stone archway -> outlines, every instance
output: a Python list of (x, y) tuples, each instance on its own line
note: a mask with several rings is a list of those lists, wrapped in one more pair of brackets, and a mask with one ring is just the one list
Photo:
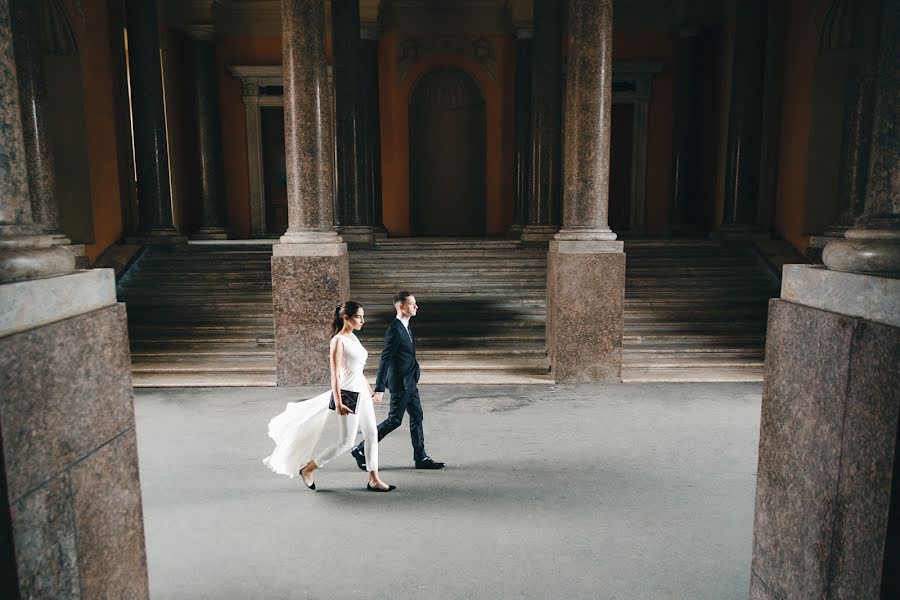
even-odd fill
[(411, 233), (420, 236), (477, 236), (485, 233), (485, 146), (486, 132), (484, 96), (473, 78), (460, 69), (441, 67), (429, 72), (418, 81), (410, 97), (409, 108), (409, 162)]

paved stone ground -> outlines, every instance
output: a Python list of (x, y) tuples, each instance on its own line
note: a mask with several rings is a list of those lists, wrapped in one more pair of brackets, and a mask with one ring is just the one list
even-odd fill
[[(449, 468), (434, 472), (413, 470), (407, 423), (382, 442), (382, 477), (400, 489), (382, 496), (364, 491), (365, 477), (348, 454), (317, 473), (318, 492), (307, 491), (299, 480), (273, 475), (260, 461), (273, 447), (265, 432), (268, 420), (288, 401), (312, 396), (324, 387), (137, 390), (135, 400), (151, 591), (155, 599), (408, 598), (449, 599), (746, 599), (748, 593), (761, 386), (757, 384), (632, 384), (604, 386), (423, 386), (428, 451)], [(376, 408), (379, 420), (386, 412), (386, 403)]]

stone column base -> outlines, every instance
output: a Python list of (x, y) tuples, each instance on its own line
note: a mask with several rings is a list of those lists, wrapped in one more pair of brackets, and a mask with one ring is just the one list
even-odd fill
[(622, 241), (551, 241), (548, 257), (547, 341), (551, 364), (551, 374), (557, 383), (578, 383), (621, 382), (624, 305), (625, 257)]
[(370, 226), (339, 226), (334, 228), (350, 249), (369, 249), (373, 247), (376, 234), (375, 229)]
[(524, 230), (524, 226), (522, 225), (514, 224), (508, 227), (506, 234), (506, 237), (510, 239), (521, 239), (522, 234)]
[(196, 230), (190, 236), (192, 240), (227, 240), (229, 236), (226, 229), (219, 227), (210, 227)]
[(550, 225), (529, 225), (524, 227), (521, 234), (521, 239), (523, 242), (546, 243), (553, 239), (555, 235), (559, 232), (559, 227)]
[(897, 446), (900, 405), (900, 327), (777, 299), (770, 302), (757, 479), (750, 597), (754, 599), (809, 598), (898, 598), (900, 566), (900, 459)]
[(329, 379), (329, 345), (331, 337), (330, 328), (336, 306), (349, 297), (349, 257), (345, 243), (280, 244), (273, 245), (272, 274), (275, 348), (276, 354), (276, 385), (298, 385), (326, 383)]
[(18, 579), (13, 596), (25, 598), (149, 598), (125, 306), (117, 303), (112, 271), (103, 269), (0, 285), (0, 305), (11, 310), (0, 312), (0, 370), (3, 374), (0, 431), (3, 445), (0, 477), (7, 483), (0, 496), (0, 526), (12, 535), (0, 537), (0, 554), (13, 560)]
[(133, 237), (129, 237), (125, 238), (125, 244), (136, 244), (140, 246), (173, 246), (177, 244), (187, 244), (187, 236), (174, 234), (172, 235), (137, 235)]
[(761, 231), (759, 227), (755, 225), (732, 225), (728, 226), (724, 225), (717, 231), (710, 232), (709, 237), (710, 239), (742, 241), (761, 240), (771, 239), (771, 234), (768, 232)]

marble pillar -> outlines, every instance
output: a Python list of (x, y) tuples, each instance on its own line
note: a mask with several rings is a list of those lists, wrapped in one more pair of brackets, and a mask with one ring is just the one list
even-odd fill
[(515, 109), (515, 194), (513, 210), (513, 221), (508, 231), (509, 236), (515, 238), (520, 237), (528, 219), (527, 215), (530, 187), (530, 167), (531, 149), (530, 145), (532, 64), (533, 29), (529, 27), (517, 27), (516, 32)]
[(212, 25), (200, 26), (188, 28), (188, 34), (191, 38), (191, 47), (193, 63), (193, 75), (196, 99), (195, 110), (195, 117), (200, 158), (200, 171), (202, 214), (200, 226), (193, 231), (191, 238), (204, 240), (215, 239), (228, 239), (228, 234), (225, 225), (225, 192), (221, 124), (217, 75), (215, 31)]
[(781, 296), (770, 304), (762, 411), (750, 597), (754, 599), (809, 598), (895, 598), (900, 596), (900, 379), (900, 236), (898, 232), (898, 113), (898, 35), (900, 31), (900, 1), (881, 0), (875, 12), (881, 28), (872, 129), (863, 213), (842, 240), (831, 241), (822, 253), (825, 266), (785, 265)]
[(0, 595), (5, 598), (84, 598), (123, 597), (139, 599), (149, 598), (125, 308), (117, 302), (112, 270), (73, 271), (74, 255), (35, 225), (29, 196), (17, 77), (13, 55), (9, 0), (0, 0), (0, 131), (0, 275), (0, 371), (3, 375), (0, 429)]
[(272, 268), (277, 380), (278, 385), (322, 383), (329, 379), (328, 353), (331, 320), (336, 306), (347, 298), (349, 291), (349, 259), (346, 245), (333, 229), (333, 183), (331, 133), (331, 96), (328, 87), (325, 53), (324, 0), (282, 0), (282, 39), (284, 83), (285, 139), (289, 228), (273, 248)]
[(548, 301), (547, 336), (552, 376), (558, 383), (621, 382), (625, 271), (625, 256), (622, 243), (608, 226), (608, 201), (612, 95), (612, 0), (572, 0), (569, 5), (569, 50), (566, 81), (565, 168), (562, 227), (550, 243), (548, 259)]
[(675, 125), (673, 139), (673, 190), (669, 216), (668, 234), (681, 235), (696, 233), (697, 228), (693, 221), (693, 209), (697, 201), (699, 177), (698, 166), (699, 118), (697, 100), (699, 87), (700, 49), (700, 31), (694, 28), (682, 28), (679, 41)]
[(825, 245), (834, 239), (842, 238), (862, 212), (865, 200), (865, 187), (868, 176), (868, 162), (875, 94), (875, 76), (877, 69), (880, 31), (879, 0), (861, 0), (848, 5), (850, 25), (846, 87), (844, 97), (839, 166), (837, 170), (837, 201), (840, 212), (832, 225), (828, 227), (819, 235), (812, 235), (806, 256), (819, 263)]
[(76, 267), (85, 269), (89, 264), (83, 244), (74, 244), (60, 231), (51, 135), (46, 112), (46, 85), (41, 44), (41, 33), (37, 4), (28, 0), (13, 0), (12, 5), (14, 44), (22, 117), (22, 125), (32, 216), (35, 224), (54, 239), (56, 244), (66, 246), (75, 256)]
[(44, 233), (44, 227), (34, 221), (28, 178), (27, 158), (22, 125), (22, 115), (14, 49), (10, 0), (1, 0), (0, 5), (0, 129), (3, 133), (0, 137), (0, 284), (15, 281), (69, 272), (74, 268), (75, 256), (61, 244), (62, 239)]
[(362, 169), (363, 193), (365, 197), (365, 204), (370, 207), (371, 215), (370, 220), (375, 238), (387, 237), (387, 231), (383, 224), (382, 200), (380, 117), (378, 52), (378, 38), (381, 32), (378, 27), (366, 25), (360, 28), (360, 82), (363, 106), (362, 133), (363, 152), (362, 159)]
[(174, 230), (169, 175), (166, 124), (162, 82), (157, 4), (156, 0), (127, 0), (126, 7), (134, 143), (140, 224), (138, 242), (149, 244), (168, 244), (186, 241)]
[(534, 13), (533, 66), (531, 94), (531, 181), (526, 224), (520, 239), (527, 242), (546, 242), (559, 230), (562, 168), (561, 161), (562, 71), (561, 47), (562, 25), (562, 4), (556, 0), (534, 0)]
[(333, 53), (335, 154), (336, 158), (335, 223), (338, 231), (350, 247), (371, 247), (374, 239), (374, 232), (371, 222), (373, 209), (368, 204), (370, 196), (365, 189), (365, 180), (363, 125), (365, 117), (362, 96), (361, 76), (360, 9), (358, 0), (332, 0)]
[(736, 7), (736, 25), (732, 71), (731, 102), (729, 115), (726, 151), (725, 206), (720, 232), (724, 234), (741, 234), (758, 230), (758, 198), (760, 174), (764, 74), (766, 61), (766, 35), (768, 16), (768, 2), (763, 0), (737, 2)]
[(868, 153), (864, 207), (853, 227), (845, 231), (844, 238), (831, 241), (823, 249), (823, 262), (832, 270), (871, 274), (895, 277), (900, 276), (900, 162), (900, 124), (897, 119), (900, 114), (900, 45), (896, 41), (900, 36), (900, 0), (882, 0), (876, 12), (880, 29), (877, 69), (874, 85), (874, 103)]

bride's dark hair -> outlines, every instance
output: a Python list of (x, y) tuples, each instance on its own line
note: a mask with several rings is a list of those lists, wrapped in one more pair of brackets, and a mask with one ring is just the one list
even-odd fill
[(352, 300), (348, 300), (336, 306), (334, 313), (334, 316), (331, 328), (333, 337), (343, 329), (343, 317), (352, 318), (362, 306), (358, 303)]

